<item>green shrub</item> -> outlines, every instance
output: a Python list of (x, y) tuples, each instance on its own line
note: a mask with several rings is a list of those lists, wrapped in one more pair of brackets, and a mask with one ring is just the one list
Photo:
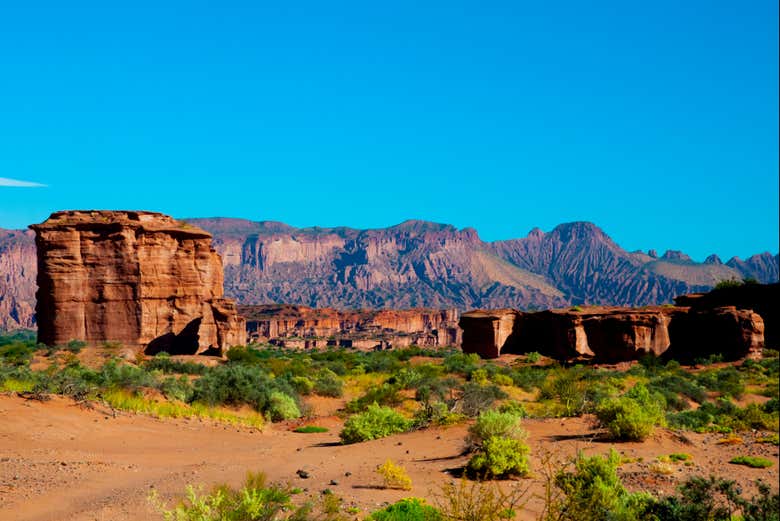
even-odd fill
[[(706, 478), (694, 476), (679, 486), (677, 494), (652, 501), (646, 513), (648, 519), (663, 521), (731, 521), (737, 519), (744, 521), (778, 521), (780, 509), (780, 496), (776, 494), (772, 495), (770, 487), (761, 481), (757, 482), (758, 495), (748, 499), (741, 497), (739, 489), (734, 481), (714, 477)], [(737, 511), (741, 511), (741, 518), (735, 515)]]
[(467, 354), (463, 353), (456, 353), (446, 357), (443, 362), (444, 369), (447, 373), (458, 374), (465, 377), (470, 376), (472, 372), (479, 368), (480, 362), (480, 356), (474, 353)]
[(647, 388), (642, 384), (638, 384), (620, 398), (609, 400), (597, 409), (596, 414), (601, 424), (608, 429), (612, 437), (619, 440), (641, 441), (647, 438), (653, 431), (655, 425), (664, 424), (663, 397), (657, 394), (651, 395)]
[(510, 375), (513, 380), (515, 386), (519, 387), (525, 391), (530, 392), (542, 386), (549, 373), (549, 369), (541, 367), (534, 367), (524, 366), (514, 370)]
[(219, 405), (224, 404), (237, 405), (246, 404), (254, 406), (258, 411), (262, 411), (266, 406), (268, 399), (267, 389), (272, 386), (270, 377), (259, 368), (236, 364), (229, 364), (224, 366), (219, 366), (212, 368), (194, 383), (193, 401), (201, 402), (210, 405)]
[(527, 412), (523, 404), (514, 400), (510, 400), (500, 405), (497, 409), (499, 412), (512, 414), (520, 418), (524, 418), (528, 416)]
[(172, 359), (168, 353), (160, 352), (151, 359), (144, 363), (144, 367), (149, 371), (158, 370), (167, 373), (182, 374), (201, 375), (205, 373), (208, 369), (205, 365), (193, 362), (184, 362)]
[(533, 351), (535, 352), (530, 352), (525, 355), (526, 357), (527, 362), (534, 364), (538, 362), (541, 358), (541, 354), (537, 352)]
[(457, 403), (456, 411), (471, 417), (478, 415), (480, 412), (488, 409), (498, 400), (507, 398), (507, 394), (497, 386), (493, 384), (481, 385), (475, 382), (467, 382), (463, 387), (461, 396)]
[(425, 402), (420, 409), (416, 411), (413, 420), (413, 428), (418, 429), (424, 428), (433, 425), (449, 425), (463, 421), (466, 417), (461, 414), (451, 412), (449, 406), (443, 402)]
[(371, 404), (376, 403), (380, 405), (395, 406), (402, 402), (402, 398), (399, 393), (400, 389), (398, 385), (383, 383), (383, 384), (369, 389), (362, 397), (352, 400), (346, 404), (346, 411), (352, 413), (364, 411)]
[(373, 512), (367, 519), (371, 521), (442, 521), (443, 519), (440, 511), (436, 508), (426, 504), (425, 499), (416, 498), (412, 497), (403, 499), (380, 510)]
[(390, 408), (372, 404), (364, 412), (352, 415), (346, 421), (340, 435), (342, 442), (346, 444), (353, 443), (375, 439), (407, 431), (411, 426), (411, 422)]
[(323, 369), (317, 376), (314, 383), (314, 391), (317, 395), (329, 397), (341, 397), (343, 394), (343, 383), (336, 373), (329, 369)]
[(496, 385), (503, 386), (511, 386), (515, 384), (511, 376), (501, 373), (497, 373), (492, 376), (492, 380)]
[(310, 395), (313, 391), (315, 386), (314, 382), (307, 377), (303, 376), (294, 376), (289, 379), (291, 386), (300, 394), (303, 395)]
[(747, 466), (753, 468), (767, 468), (773, 466), (773, 462), (765, 458), (760, 457), (748, 456), (738, 456), (731, 459), (729, 463)]
[(521, 416), (512, 412), (501, 412), (497, 410), (488, 410), (478, 416), (474, 424), (469, 428), (467, 440), (467, 444), (473, 448), (481, 446), (487, 439), (497, 437), (521, 440), (525, 439), (526, 434), (520, 425)]
[(188, 379), (184, 376), (180, 376), (179, 378), (169, 377), (166, 378), (161, 382), (159, 387), (161, 392), (169, 399), (175, 399), (183, 402), (187, 402), (192, 398), (193, 392), (193, 388)]
[(522, 440), (506, 437), (489, 437), (482, 442), (479, 452), (472, 457), (468, 464), (468, 469), (474, 474), (482, 478), (503, 477), (512, 475), (521, 476), (525, 475), (529, 472), (528, 458), (529, 448)]
[(281, 421), (299, 418), (301, 414), (294, 398), (280, 391), (273, 391), (268, 398), (267, 413), (272, 421)]
[(732, 367), (727, 367), (721, 369), (702, 372), (697, 377), (698, 383), (706, 389), (710, 391), (714, 391), (736, 398), (741, 398), (745, 390), (744, 378), (736, 368)]
[(559, 471), (554, 478), (554, 486), (561, 492), (560, 496), (552, 495), (547, 504), (544, 519), (563, 519), (575, 521), (608, 520), (639, 520), (648, 519), (645, 515), (652, 497), (644, 493), (629, 493), (624, 487), (617, 474), (617, 469), (621, 461), (620, 455), (611, 449), (609, 455), (587, 457), (580, 451), (574, 462), (574, 471)]
[(321, 433), (328, 432), (329, 429), (323, 427), (311, 425), (307, 425), (305, 426), (301, 426), (294, 429), (294, 432), (299, 433)]
[(21, 366), (28, 365), (32, 359), (34, 351), (33, 347), (20, 342), (14, 342), (6, 345), (0, 346), (0, 359), (3, 363), (14, 366)]

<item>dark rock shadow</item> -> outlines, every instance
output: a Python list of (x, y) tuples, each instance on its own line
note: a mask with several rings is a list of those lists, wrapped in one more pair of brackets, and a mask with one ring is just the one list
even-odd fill
[(193, 320), (186, 325), (179, 334), (167, 333), (156, 338), (149, 343), (143, 352), (147, 355), (155, 355), (161, 352), (166, 352), (171, 355), (192, 355), (197, 354), (199, 347), (199, 329), (202, 321), (202, 317)]

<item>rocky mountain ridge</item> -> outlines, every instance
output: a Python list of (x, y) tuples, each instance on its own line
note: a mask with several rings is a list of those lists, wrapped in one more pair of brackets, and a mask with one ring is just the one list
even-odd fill
[[(581, 222), (563, 224), (546, 233), (536, 228), (522, 239), (483, 242), (473, 228), (458, 229), (450, 225), (411, 220), (385, 229), (360, 230), (349, 228), (298, 228), (272, 221), (255, 222), (241, 219), (216, 218), (185, 220), (213, 234), (213, 245), (224, 261), (225, 295), (243, 304), (283, 303), (343, 309), (377, 308), (492, 308), (541, 309), (579, 304), (622, 305), (636, 306), (667, 303), (680, 294), (707, 290), (723, 279), (753, 278), (761, 282), (778, 281), (778, 256), (766, 252), (743, 260), (735, 257), (724, 263), (715, 255), (698, 264), (681, 252), (626, 252), (593, 223)], [(0, 231), (0, 328), (30, 327), (33, 319), (36, 262), (32, 234), (19, 231)]]

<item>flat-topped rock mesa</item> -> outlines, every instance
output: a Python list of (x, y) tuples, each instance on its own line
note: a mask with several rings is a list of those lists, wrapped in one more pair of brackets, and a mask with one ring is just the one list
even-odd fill
[(455, 346), (460, 344), (460, 330), (458, 326), (458, 311), (454, 309), (444, 310), (418, 309), (392, 310), (354, 310), (342, 311), (330, 308), (316, 308), (292, 305), (262, 305), (258, 306), (240, 306), (239, 311), (247, 320), (247, 329), (251, 340), (258, 342), (269, 342), (286, 347), (301, 348), (317, 348), (331, 346), (351, 347), (361, 349), (382, 349), (415, 345), (426, 347)]
[(223, 298), (223, 271), (220, 257), (211, 246), (211, 235), (198, 227), (177, 221), (160, 213), (137, 211), (65, 211), (52, 214), (45, 222), (30, 227), (36, 232), (38, 276), (37, 308), (39, 342), (49, 345), (59, 345), (75, 339), (89, 343), (118, 342), (129, 347), (140, 348), (151, 354), (161, 351), (177, 354), (193, 354), (212, 349), (220, 351), (234, 345), (245, 343), (245, 323), (238, 314), (234, 302)]
[[(611, 363), (638, 359), (648, 354), (687, 362), (717, 354), (729, 361), (745, 358), (760, 358), (765, 344), (765, 322), (761, 315), (752, 309), (728, 304), (728, 299), (712, 299), (713, 306), (704, 304), (711, 297), (697, 296), (687, 299), (679, 298), (680, 302), (698, 302), (695, 306), (659, 306), (639, 308), (604, 307), (595, 306), (527, 313), (511, 309), (477, 310), (465, 313), (461, 316), (460, 325), (463, 330), (462, 350), (467, 353), (476, 353), (485, 358), (495, 358), (504, 353), (523, 353), (536, 352), (560, 360), (588, 359), (599, 362)], [(761, 293), (767, 299), (771, 293), (778, 303), (778, 284)], [(748, 300), (742, 300), (742, 305), (754, 305)]]

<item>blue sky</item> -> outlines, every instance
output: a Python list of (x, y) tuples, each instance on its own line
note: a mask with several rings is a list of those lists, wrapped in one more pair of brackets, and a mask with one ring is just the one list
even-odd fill
[[(46, 218), (52, 211), (75, 208), (130, 208), (162, 211), (178, 217), (225, 216), (323, 226), (382, 227), (415, 218), (475, 227), (486, 240), (520, 237), (536, 226), (548, 230), (562, 221), (595, 221), (624, 248), (684, 249), (699, 261), (712, 251), (725, 258), (778, 249), (778, 2), (689, 1), (641, 2), (196, 2), (68, 2), (25, 2), (0, 7), (0, 225), (14, 229)], [(37, 183), (46, 187), (12, 187), (2, 178)]]

